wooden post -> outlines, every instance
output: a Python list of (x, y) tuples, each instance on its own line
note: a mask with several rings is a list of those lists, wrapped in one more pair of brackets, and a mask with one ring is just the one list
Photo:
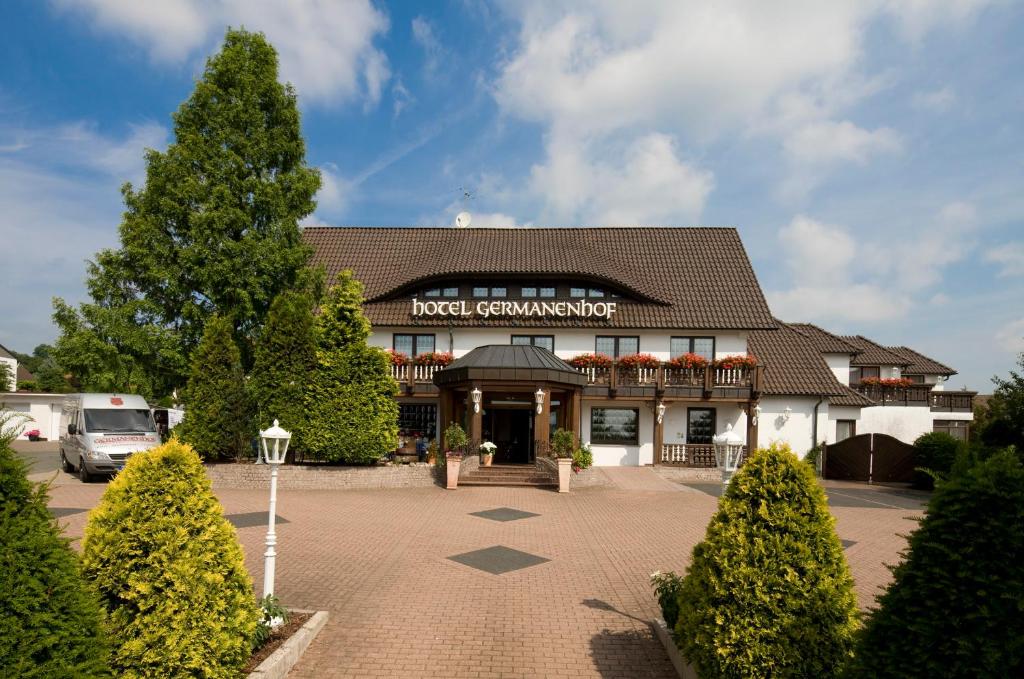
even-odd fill
[(610, 395), (614, 396), (615, 391), (617, 390), (618, 374), (618, 365), (614, 360), (610, 368), (609, 383), (609, 389)]
[(751, 401), (746, 404), (747, 424), (747, 455), (749, 456), (758, 446), (758, 425), (753, 423), (755, 401)]
[(664, 437), (664, 421), (659, 422), (657, 412), (657, 401), (654, 402), (654, 448), (652, 462), (655, 466), (659, 463), (662, 452)]
[(415, 389), (415, 365), (413, 360), (410, 360), (406, 367), (407, 367), (407, 383), (406, 387), (407, 389), (407, 393), (413, 393)]
[(572, 391), (569, 400), (571, 404), (569, 426), (572, 430), (578, 444), (580, 442), (582, 431), (582, 407), (581, 389), (577, 388)]
[(714, 369), (712, 363), (708, 363), (705, 367), (704, 384), (704, 391), (706, 395), (712, 393), (713, 389), (713, 377)]
[[(540, 413), (535, 415), (534, 437), (536, 441), (547, 442), (550, 438), (550, 409), (551, 393), (550, 389), (545, 389), (541, 387), (544, 391), (544, 399)], [(532, 405), (536, 414), (536, 403)]]
[(451, 398), (451, 389), (446, 387), (441, 387), (439, 391), (438, 420), (438, 455), (444, 455), (446, 451), (446, 447), (444, 437), (444, 433), (447, 428), (452, 417)]
[(665, 388), (665, 370), (663, 365), (659, 365), (656, 370), (656, 392), (660, 394), (664, 392)]

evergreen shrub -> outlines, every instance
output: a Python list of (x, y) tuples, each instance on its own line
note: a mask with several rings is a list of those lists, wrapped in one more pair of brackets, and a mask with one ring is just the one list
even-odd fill
[(27, 465), (16, 456), (10, 445), (15, 431), (10, 425), (17, 422), (9, 413), (0, 412), (0, 674), (11, 677), (32, 678), (106, 676), (108, 648), (101, 626), (101, 611), (96, 594), (80, 575), (78, 558), (47, 508), (48, 496), (46, 484), (35, 485), (27, 479)]
[(1004, 451), (967, 469), (957, 467), (949, 480), (939, 483), (917, 530), (911, 534), (902, 562), (893, 569), (894, 580), (878, 600), (879, 606), (868, 621), (859, 644), (854, 676), (917, 678), (922, 677), (1024, 677), (1024, 541), (1024, 466), (1012, 451)]
[(945, 432), (928, 432), (918, 437), (914, 443), (914, 458), (915, 470), (912, 482), (913, 487), (928, 490), (934, 488), (935, 476), (943, 477), (951, 470), (961, 447), (960, 441)]
[(234, 341), (232, 324), (226, 317), (214, 316), (207, 322), (200, 344), (193, 353), (191, 372), (183, 398), (185, 405), (185, 418), (176, 433), (207, 460), (242, 458), (249, 450), (253, 431), (239, 349)]
[(811, 467), (799, 460), (786, 445), (775, 445), (755, 452), (732, 478), (707, 529), (706, 538), (694, 548), (691, 566), (680, 588), (676, 639), (684, 656), (702, 677), (833, 677), (850, 658), (858, 619), (853, 583), (821, 486), (816, 481)]
[(119, 677), (237, 677), (248, 660), (260, 613), (234, 527), (224, 517), (196, 451), (175, 439), (150, 451), (130, 457), (125, 469), (114, 478), (97, 507), (91, 512), (82, 545), (84, 572), (97, 586), (107, 615), (108, 635), (114, 645), (111, 663)]

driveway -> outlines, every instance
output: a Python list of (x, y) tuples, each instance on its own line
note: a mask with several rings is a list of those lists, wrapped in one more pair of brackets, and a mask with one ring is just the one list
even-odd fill
[[(703, 490), (665, 482), (646, 469), (610, 475), (612, 485), (578, 490), (568, 495), (532, 488), (418, 488), (359, 491), (279, 491), (277, 593), (288, 606), (330, 610), (330, 621), (290, 676), (297, 677), (535, 677), (539, 676), (672, 677), (674, 671), (646, 622), (659, 613), (647, 581), (654, 570), (685, 571), (692, 547), (701, 539), (717, 499)], [(894, 503), (859, 501), (832, 505), (863, 607), (890, 578), (884, 564), (895, 562), (917, 512)], [(238, 530), (253, 581), (261, 584), (267, 491), (221, 490), (217, 493)], [(62, 518), (69, 536), (80, 537), (88, 512), (103, 492), (104, 484), (54, 486), (51, 505)]]

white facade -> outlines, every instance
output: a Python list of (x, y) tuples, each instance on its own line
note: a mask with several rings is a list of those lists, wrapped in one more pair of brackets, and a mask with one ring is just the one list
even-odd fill
[(50, 440), (56, 440), (59, 436), (59, 424), (62, 404), (65, 396), (61, 394), (33, 393), (13, 393), (0, 396), (0, 407), (25, 418), (23, 422), (17, 426), (18, 438), (27, 439), (26, 432), (38, 429), (41, 437)]

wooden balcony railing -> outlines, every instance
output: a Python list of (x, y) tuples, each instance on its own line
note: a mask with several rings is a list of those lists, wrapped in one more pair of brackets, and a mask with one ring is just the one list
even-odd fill
[(418, 384), (432, 384), (434, 373), (444, 367), (439, 365), (397, 365), (391, 364), (391, 371), (392, 377), (402, 385), (411, 388)]
[(859, 392), (883, 406), (905, 406), (928, 407), (933, 411), (960, 412), (973, 412), (973, 402), (976, 392), (960, 391), (953, 391), (949, 392), (932, 390), (933, 385), (925, 384), (915, 384), (906, 387), (876, 384), (860, 384), (852, 386)]
[[(713, 444), (697, 444), (665, 443), (662, 448), (659, 464), (692, 467), (713, 468), (717, 466)], [(744, 458), (746, 455), (746, 449), (744, 445)]]
[(744, 388), (759, 389), (760, 367), (717, 368), (709, 365), (697, 368), (676, 368), (667, 366), (649, 367), (629, 367), (623, 366), (601, 367), (585, 367), (578, 370), (588, 376), (588, 385), (605, 386), (614, 389), (618, 387), (656, 387), (659, 391), (669, 387), (701, 388), (709, 392), (715, 388)]

